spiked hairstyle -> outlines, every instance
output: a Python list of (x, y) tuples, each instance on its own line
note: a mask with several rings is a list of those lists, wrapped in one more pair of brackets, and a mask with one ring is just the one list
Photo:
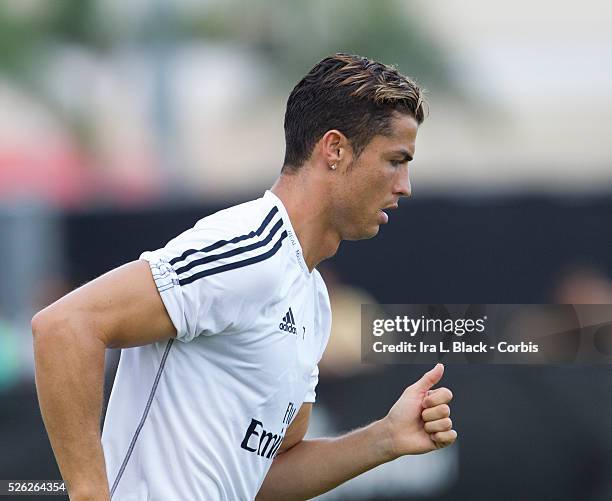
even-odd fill
[(411, 79), (401, 74), (393, 67), (359, 56), (340, 53), (325, 58), (315, 65), (295, 87), (288, 98), (284, 124), (286, 144), (283, 172), (295, 171), (309, 158), (316, 143), (328, 130), (337, 129), (349, 139), (356, 159), (375, 135), (387, 135), (391, 133), (391, 124), (394, 112), (409, 114), (420, 124), (424, 121), (426, 104), (423, 90)]

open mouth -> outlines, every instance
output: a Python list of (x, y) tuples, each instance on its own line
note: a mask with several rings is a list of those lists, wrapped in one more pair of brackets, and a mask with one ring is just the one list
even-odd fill
[(395, 204), (379, 209), (379, 212), (380, 218), (383, 223), (387, 223), (389, 219), (389, 217), (386, 211), (388, 210), (397, 209), (399, 205)]

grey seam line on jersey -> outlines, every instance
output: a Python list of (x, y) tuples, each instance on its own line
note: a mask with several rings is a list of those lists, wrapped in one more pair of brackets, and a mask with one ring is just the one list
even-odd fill
[(125, 457), (115, 480), (111, 489), (111, 499), (126, 468), (134, 448), (136, 441), (148, 415), (164, 366), (174, 339), (174, 337), (168, 341), (158, 370), (146, 406), (139, 424), (135, 432)]

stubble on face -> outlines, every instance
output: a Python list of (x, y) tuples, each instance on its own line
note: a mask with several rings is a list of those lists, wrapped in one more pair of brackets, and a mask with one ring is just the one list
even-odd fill
[[(411, 194), (407, 171), (407, 160), (414, 156), (416, 136), (418, 125), (415, 119), (406, 115), (396, 115), (392, 123), (392, 133), (388, 136), (379, 135), (374, 137), (357, 159), (351, 159), (350, 164), (344, 172), (345, 176), (342, 197), (343, 206), (342, 238), (346, 240), (356, 240), (372, 238), (378, 234), (381, 225), (387, 222), (381, 210), (397, 203), (399, 198)], [(392, 166), (395, 161), (402, 162), (397, 166)]]

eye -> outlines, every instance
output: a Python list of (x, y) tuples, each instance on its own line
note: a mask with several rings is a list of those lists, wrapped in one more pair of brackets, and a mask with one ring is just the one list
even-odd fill
[(392, 166), (397, 167), (403, 164), (404, 162), (404, 160), (391, 160), (390, 162)]

